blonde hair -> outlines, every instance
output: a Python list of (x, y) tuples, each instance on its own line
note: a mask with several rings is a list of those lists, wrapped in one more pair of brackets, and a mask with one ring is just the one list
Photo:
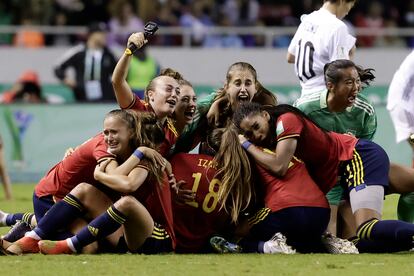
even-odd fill
[[(233, 222), (237, 222), (239, 215), (242, 211), (247, 209), (250, 203), (255, 196), (254, 190), (251, 184), (251, 169), (249, 159), (245, 151), (241, 146), (239, 142), (237, 129), (233, 126), (226, 128), (218, 128), (214, 130), (210, 136), (209, 144), (218, 149), (214, 159), (219, 169), (216, 173), (216, 178), (221, 179), (221, 188), (219, 192), (220, 209), (224, 209), (230, 216)], [(217, 143), (220, 143), (218, 148)]]
[[(117, 109), (109, 112), (105, 117), (105, 119), (109, 117), (116, 117), (125, 123), (128, 129), (132, 132), (132, 136), (129, 142), (130, 149), (135, 149), (139, 147), (139, 146), (143, 146), (154, 149), (157, 149), (164, 140), (165, 135), (162, 127), (159, 123), (155, 114), (150, 112), (141, 112), (139, 113), (132, 110), (125, 110)], [(160, 168), (155, 166), (152, 162), (148, 162), (147, 165), (150, 170), (150, 177), (153, 177), (158, 183), (162, 183), (163, 172)]]

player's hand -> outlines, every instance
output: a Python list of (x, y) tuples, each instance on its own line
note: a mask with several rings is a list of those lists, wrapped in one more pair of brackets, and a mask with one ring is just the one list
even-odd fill
[(240, 134), (238, 136), (240, 144), (243, 144), (246, 140), (247, 142), (247, 139), (244, 135)]
[(139, 150), (143, 153), (146, 158), (154, 164), (154, 166), (158, 168), (158, 167), (165, 168), (166, 164), (166, 160), (160, 153), (153, 149), (147, 147), (141, 146), (143, 147), (138, 147), (138, 151)]
[(190, 190), (186, 189), (182, 189), (181, 186), (186, 183), (185, 181), (181, 180), (177, 182), (176, 181), (175, 185), (171, 186), (174, 195), (174, 199), (179, 203), (183, 203), (188, 202), (195, 201), (195, 193)]
[(65, 149), (67, 150), (65, 151), (63, 159), (64, 159), (73, 153), (75, 149), (71, 147), (67, 148), (69, 149)]
[(131, 34), (129, 38), (128, 37), (127, 48), (128, 48), (130, 44), (133, 44), (139, 49), (149, 41), (146, 38), (145, 40), (144, 33), (142, 32), (137, 32), (139, 33), (135, 33)]
[(219, 103), (220, 102), (217, 101), (213, 102), (207, 114), (207, 116), (208, 124), (211, 126), (218, 126), (220, 122), (219, 121), (219, 114), (220, 116), (219, 107)]
[(99, 181), (100, 180), (100, 176), (104, 173), (107, 166), (112, 160), (113, 159), (108, 159), (101, 162), (95, 167), (94, 174), (94, 178)]

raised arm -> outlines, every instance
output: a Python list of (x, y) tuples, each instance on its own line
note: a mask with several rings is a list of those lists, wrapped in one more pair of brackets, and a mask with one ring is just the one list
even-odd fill
[[(132, 52), (127, 48), (119, 60), (115, 67), (112, 77), (112, 83), (115, 93), (118, 104), (121, 108), (126, 108), (131, 104), (134, 99), (134, 95), (131, 89), (126, 80), (130, 63), (132, 58)], [(130, 36), (126, 45), (135, 44), (139, 50), (147, 41), (144, 37), (144, 33), (140, 32), (138, 33), (134, 33)]]

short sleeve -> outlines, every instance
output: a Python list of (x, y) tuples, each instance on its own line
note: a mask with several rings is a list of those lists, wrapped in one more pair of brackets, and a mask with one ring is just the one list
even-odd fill
[(284, 114), (280, 116), (279, 117), (277, 121), (276, 130), (277, 141), (279, 141), (290, 138), (299, 137), (301, 135), (303, 127), (303, 120), (300, 119), (298, 115), (289, 112)]
[(146, 103), (141, 100), (136, 94), (134, 94), (134, 98), (130, 105), (123, 109), (128, 109), (140, 111), (148, 111), (148, 107)]
[(356, 38), (349, 34), (348, 29), (348, 27), (344, 24), (337, 29), (332, 33), (332, 39), (330, 47), (331, 47), (330, 56), (330, 61), (333, 61), (339, 59), (349, 59), (349, 53), (352, 48), (355, 44), (356, 40)]

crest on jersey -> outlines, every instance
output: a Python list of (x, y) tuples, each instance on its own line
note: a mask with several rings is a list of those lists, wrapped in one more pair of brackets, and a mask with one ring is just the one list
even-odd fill
[(276, 132), (277, 136), (284, 132), (284, 126), (282, 121), (280, 121), (277, 123)]

